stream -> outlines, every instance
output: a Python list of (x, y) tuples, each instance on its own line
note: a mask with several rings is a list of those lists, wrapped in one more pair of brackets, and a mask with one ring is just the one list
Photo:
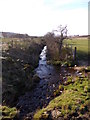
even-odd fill
[(40, 81), (36, 87), (32, 91), (28, 92), (24, 95), (20, 97), (17, 105), (17, 109), (21, 110), (20, 111), (19, 116), (20, 120), (24, 120), (24, 118), (26, 118), (25, 120), (32, 120), (33, 116), (37, 109), (41, 109), (42, 107), (46, 107), (50, 101), (54, 98), (53, 93), (58, 87), (59, 85), (62, 81), (62, 80), (66, 78), (65, 75), (69, 74), (71, 74), (67, 72), (64, 67), (62, 67), (58, 70), (59, 69), (55, 69), (55, 67), (51, 65), (48, 65), (46, 61), (47, 46), (44, 46), (44, 47), (40, 55), (39, 65), (36, 69), (35, 72), (37, 73), (41, 80)]

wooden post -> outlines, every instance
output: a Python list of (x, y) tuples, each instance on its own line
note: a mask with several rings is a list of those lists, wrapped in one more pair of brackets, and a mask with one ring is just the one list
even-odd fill
[(75, 46), (74, 55), (74, 59), (76, 62), (76, 52), (77, 48)]
[(13, 39), (11, 42), (11, 46), (13, 49)]

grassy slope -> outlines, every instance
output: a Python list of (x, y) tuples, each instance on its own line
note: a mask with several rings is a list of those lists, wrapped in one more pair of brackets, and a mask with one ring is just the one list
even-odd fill
[[(17, 45), (13, 48), (11, 47), (2, 54), (5, 59), (2, 60), (2, 75), (3, 79), (2, 83), (3, 87), (3, 101), (4, 105), (7, 104), (9, 104), (11, 101), (11, 106), (14, 102), (14, 98), (16, 102), (16, 98), (26, 91), (31, 89), (35, 84), (34, 85), (36, 77), (35, 75), (33, 78), (34, 73), (34, 69), (38, 66), (39, 56), (40, 53), (42, 49), (43, 45), (40, 40), (36, 41), (32, 40), (34, 41), (24, 42), (23, 41), (18, 43), (20, 45)], [(22, 44), (20, 43), (23, 43), (23, 47), (22, 49)], [(28, 46), (26, 45), (27, 43), (28, 45)], [(9, 39), (8, 41), (10, 42)], [(11, 97), (12, 99), (9, 98)], [(24, 45), (25, 43), (25, 47)], [(19, 92), (20, 91), (22, 92)]]
[[(48, 112), (47, 112), (48, 110), (50, 114), (51, 114), (50, 112), (55, 109), (56, 106), (57, 110), (59, 107), (60, 112), (59, 116), (63, 116), (66, 117), (76, 111), (77, 108), (78, 110), (78, 104), (77, 104), (80, 98), (79, 112), (80, 111), (81, 113), (80, 114), (82, 115), (84, 109), (87, 113), (86, 105), (87, 107), (89, 97), (88, 94), (88, 90), (87, 92), (88, 86), (88, 81), (87, 79), (82, 83), (83, 84), (79, 83), (77, 84), (79, 85), (75, 85), (76, 81), (72, 86), (72, 84), (65, 87), (64, 86), (64, 91), (62, 95), (58, 97), (51, 101), (49, 105), (48, 104), (47, 108), (45, 108), (36, 113), (34, 117), (35, 119), (39, 118), (37, 119), (44, 117), (44, 118), (48, 118)], [(76, 46), (78, 51), (78, 55), (81, 56), (80, 59), (83, 58), (85, 58), (87, 54), (88, 48), (88, 40), (84, 39), (86, 40), (79, 40), (81, 39), (77, 40), (73, 39), (75, 40), (70, 41), (72, 40), (68, 40), (68, 43), (72, 44), (73, 47)], [(7, 111), (6, 113), (8, 118), (14, 109), (15, 113), (13, 116), (14, 117), (17, 112), (16, 113), (16, 109), (8, 108), (4, 108), (8, 110)], [(25, 45), (24, 42), (22, 42), (24, 44), (21, 44), (21, 42), (18, 42), (19, 43), (18, 45), (23, 48), (27, 47), (27, 42)], [(36, 43), (39, 43), (40, 45), (40, 43), (39, 39), (38, 42), (35, 38)], [(8, 41), (11, 39), (8, 40), (6, 39), (3, 40)], [(22, 66), (26, 68), (28, 67), (26, 66)], [(10, 110), (11, 110), (10, 114), (8, 114)], [(81, 86), (80, 88), (80, 84), (81, 84)], [(83, 88), (85, 89), (80, 89)], [(78, 88), (78, 92), (77, 90)], [(86, 92), (85, 90), (86, 88)], [(46, 110), (46, 114), (45, 112)], [(78, 99), (75, 99), (76, 98)], [(67, 109), (68, 108), (70, 109)], [(12, 120), (12, 117), (11, 118)]]
[[(54, 119), (60, 117), (63, 119), (67, 119), (69, 118), (70, 120), (70, 116), (72, 119), (72, 116), (76, 115), (80, 117), (81, 116), (82, 116), (86, 113), (88, 113), (90, 100), (89, 101), (90, 97), (89, 95), (90, 95), (89, 91), (90, 93), (90, 89), (88, 85), (89, 79), (87, 78), (78, 78), (75, 82), (70, 84), (66, 86), (64, 86), (64, 90), (61, 95), (52, 100), (47, 107), (40, 110), (36, 112), (35, 116), (34, 114), (34, 119), (42, 119), (40, 118), (47, 119), (51, 118)], [(54, 111), (55, 109), (57, 113), (58, 111), (58, 114), (56, 116), (52, 115)], [(88, 116), (89, 115), (86, 116), (89, 120)]]
[[(39, 55), (41, 51), (43, 46), (43, 42), (39, 38), (29, 41), (31, 40), (25, 41), (20, 41), (20, 38), (19, 41), (15, 41), (18, 39), (13, 39), (14, 43), (16, 42), (16, 45), (15, 43), (12, 49), (12, 42), (9, 41), (11, 40), (10, 38), (8, 39), (4, 38), (6, 39), (2, 39), (3, 43), (4, 41), (7, 46), (11, 46), (9, 48), (7, 47), (6, 48), (2, 55), (3, 55), (4, 59), (2, 59), (2, 76), (3, 78), (2, 83), (3, 87), (2, 92), (2, 101), (4, 106), (2, 110), (3, 110), (3, 118), (8, 117), (6, 118), (11, 117), (8, 119), (11, 119), (15, 117), (15, 115), (16, 113), (17, 115), (16, 109), (12, 108), (14, 106), (15, 106), (17, 100), (19, 96), (23, 94), (27, 91), (31, 90), (37, 83), (40, 80), (38, 76), (34, 74), (34, 69), (38, 66), (39, 56)], [(10, 43), (8, 44), (7, 45), (7, 40)], [(14, 113), (14, 115), (10, 115)], [(8, 107), (6, 106), (10, 106)], [(10, 107), (11, 106), (11, 109)]]
[[(74, 117), (75, 119), (75, 116), (79, 118), (85, 119), (85, 118), (89, 119), (89, 115), (90, 109), (89, 110), (90, 102), (90, 95), (89, 91), (90, 93), (89, 82), (89, 78), (77, 78), (77, 80), (75, 82), (68, 85), (64, 85), (64, 90), (61, 95), (52, 100), (47, 107), (40, 110), (37, 110), (36, 114), (34, 115), (34, 119), (48, 119), (46, 120), (50, 119), (54, 119), (59, 117), (62, 119), (60, 120), (65, 119), (70, 119)], [(87, 60), (88, 58), (88, 39), (84, 39), (80, 38), (82, 39), (78, 39), (66, 40), (65, 39), (64, 44), (69, 43), (67, 44), (72, 45), (72, 48), (77, 47), (77, 56), (78, 60)], [(56, 116), (52, 114), (56, 111)], [(70, 81), (69, 79), (67, 82)]]

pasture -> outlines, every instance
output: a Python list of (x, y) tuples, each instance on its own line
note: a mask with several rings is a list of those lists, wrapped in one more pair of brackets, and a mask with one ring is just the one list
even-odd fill
[(71, 39), (65, 40), (64, 39), (64, 44), (67, 44), (72, 47), (73, 51), (76, 46), (77, 49), (77, 58), (78, 60), (87, 61), (88, 59), (88, 53), (89, 55), (88, 50), (88, 45), (89, 47), (88, 42), (88, 38), (73, 38), (70, 40)]

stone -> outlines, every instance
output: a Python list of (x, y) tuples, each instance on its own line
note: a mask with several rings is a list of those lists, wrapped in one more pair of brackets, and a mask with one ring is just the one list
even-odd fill
[(53, 110), (52, 112), (51, 110), (51, 114), (52, 118), (58, 118), (59, 115), (60, 117), (61, 113), (61, 112), (57, 110)]

